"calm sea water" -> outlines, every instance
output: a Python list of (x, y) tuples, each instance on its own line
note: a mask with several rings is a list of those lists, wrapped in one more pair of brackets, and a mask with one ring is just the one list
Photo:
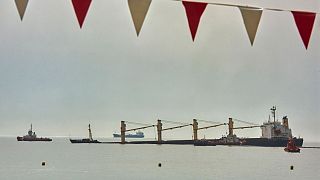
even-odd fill
[[(302, 149), (301, 153), (297, 154), (284, 152), (282, 148), (222, 146), (206, 147), (196, 147), (189, 145), (129, 145), (107, 144), (72, 144), (66, 139), (53, 139), (53, 142), (17, 142), (15, 138), (0, 138), (0, 180), (82, 180), (131, 179), (216, 179), (242, 179), (249, 180), (278, 179), (303, 180), (320, 179), (319, 168), (320, 170), (320, 149)], [(42, 161), (46, 161), (46, 166), (41, 166)], [(290, 165), (294, 165), (294, 170), (290, 170)], [(304, 144), (307, 145), (320, 145), (318, 144)], [(161, 167), (157, 166), (161, 163)]]

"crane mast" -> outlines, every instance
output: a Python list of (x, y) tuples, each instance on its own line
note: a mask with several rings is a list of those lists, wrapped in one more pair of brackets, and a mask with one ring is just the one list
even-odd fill
[(88, 129), (89, 133), (89, 137), (90, 141), (93, 141), (91, 129), (90, 125), (89, 123)]

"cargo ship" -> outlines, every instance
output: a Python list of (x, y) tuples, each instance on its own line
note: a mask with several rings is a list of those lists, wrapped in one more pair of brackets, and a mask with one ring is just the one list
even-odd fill
[[(140, 131), (138, 131), (134, 134), (127, 134), (126, 133), (125, 138), (144, 138), (144, 133)], [(113, 136), (115, 138), (119, 138), (122, 136), (120, 134), (114, 133)]]
[[(293, 137), (291, 129), (289, 128), (288, 117), (284, 116), (282, 119), (282, 123), (276, 120), (276, 107), (274, 106), (270, 109), (273, 117), (273, 121), (271, 120), (269, 115), (269, 120), (261, 125), (250, 123), (243, 121), (230, 118), (228, 123), (223, 123), (213, 126), (208, 127), (214, 127), (222, 125), (228, 125), (228, 129), (229, 131), (228, 135), (222, 137), (218, 139), (210, 139), (198, 141), (194, 141), (194, 145), (198, 146), (221, 145), (238, 145), (253, 146), (276, 147), (286, 147), (289, 139), (298, 147), (302, 147), (303, 143), (303, 138)], [(234, 130), (239, 129), (254, 128), (258, 127), (262, 129), (262, 133), (261, 137), (253, 138), (240, 138), (236, 136), (233, 132)], [(249, 124), (251, 124), (250, 126), (234, 127), (234, 120)]]
[(89, 138), (79, 139), (69, 139), (71, 143), (101, 143), (100, 141), (96, 140), (93, 139), (91, 129), (90, 123), (88, 126), (89, 136)]
[(17, 139), (17, 141), (52, 141), (52, 139), (51, 138), (43, 137), (37, 137), (36, 133), (34, 131), (33, 133), (32, 125), (31, 123), (31, 128), (29, 130), (27, 135), (20, 137), (22, 136), (18, 136)]
[[(275, 116), (276, 112), (276, 107), (274, 106), (270, 109), (273, 117), (273, 121), (270, 120), (270, 116), (268, 121), (263, 123), (263, 125), (257, 125), (241, 127), (233, 127), (233, 122), (232, 118), (229, 118), (229, 124), (228, 122), (229, 130), (229, 134), (219, 139), (214, 140), (216, 144), (221, 145), (240, 145), (253, 146), (276, 147), (286, 147), (289, 139), (292, 139), (293, 143), (298, 147), (302, 147), (303, 143), (303, 138), (293, 137), (291, 129), (289, 128), (288, 117), (284, 116), (282, 119), (282, 123), (276, 120)], [(233, 130), (236, 129), (254, 128), (255, 127), (260, 127), (262, 131), (262, 136), (258, 138), (238, 138), (234, 133), (233, 135)]]

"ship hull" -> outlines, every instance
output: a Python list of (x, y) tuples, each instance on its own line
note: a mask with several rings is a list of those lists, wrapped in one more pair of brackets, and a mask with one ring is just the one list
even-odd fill
[(97, 140), (83, 139), (70, 139), (70, 142), (73, 143), (102, 143)]
[(297, 148), (285, 148), (284, 151), (292, 153), (300, 153), (300, 149), (296, 147)]
[[(241, 138), (240, 137), (239, 142), (224, 142), (220, 139), (212, 139), (193, 141), (195, 140), (175, 140), (161, 141), (160, 143), (157, 141), (135, 141), (127, 142), (125, 143), (132, 144), (167, 144), (186, 145), (190, 145), (192, 144), (196, 146), (213, 146), (217, 145), (236, 146), (250, 146), (271, 147), (286, 147), (288, 142), (288, 139), (283, 138), (283, 139), (276, 138), (272, 139), (262, 138)], [(303, 143), (303, 139), (301, 138), (293, 138), (293, 139), (295, 143), (298, 147), (302, 147)]]
[(52, 141), (52, 139), (50, 138), (30, 138), (22, 137), (18, 136), (17, 139), (17, 141)]
[[(270, 138), (272, 139), (264, 138), (241, 138), (240, 140), (242, 143), (242, 145), (254, 146), (271, 147), (286, 147), (288, 142), (288, 138)], [(294, 143), (299, 147), (302, 147), (303, 143), (303, 139), (301, 138), (293, 138)]]
[(194, 146), (215, 146), (218, 144), (216, 142), (208, 140), (197, 140), (195, 141), (194, 142)]

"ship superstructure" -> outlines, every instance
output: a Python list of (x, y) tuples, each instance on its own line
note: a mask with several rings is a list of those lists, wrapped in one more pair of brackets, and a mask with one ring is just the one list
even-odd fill
[(284, 116), (282, 120), (282, 124), (278, 121), (275, 120), (276, 115), (275, 114), (276, 108), (274, 105), (271, 109), (271, 110), (273, 117), (273, 121), (270, 121), (270, 117), (268, 121), (268, 122), (263, 123), (262, 127), (261, 125), (262, 134), (261, 138), (292, 138), (292, 132), (290, 128), (289, 129), (288, 117), (286, 116)]
[(287, 116), (282, 117), (282, 123), (278, 121), (276, 121), (276, 107), (274, 106), (269, 110), (271, 110), (273, 121), (269, 118), (267, 122), (264, 122), (262, 126), (260, 127), (262, 131), (262, 134), (260, 138), (243, 138), (241, 139), (243, 143), (243, 144), (247, 145), (262, 146), (275, 146), (284, 147), (286, 146), (289, 139), (293, 139), (292, 140), (297, 146), (301, 147), (303, 143), (303, 138), (298, 137), (300, 138), (293, 137), (292, 132), (292, 131), (289, 127), (289, 121)]

